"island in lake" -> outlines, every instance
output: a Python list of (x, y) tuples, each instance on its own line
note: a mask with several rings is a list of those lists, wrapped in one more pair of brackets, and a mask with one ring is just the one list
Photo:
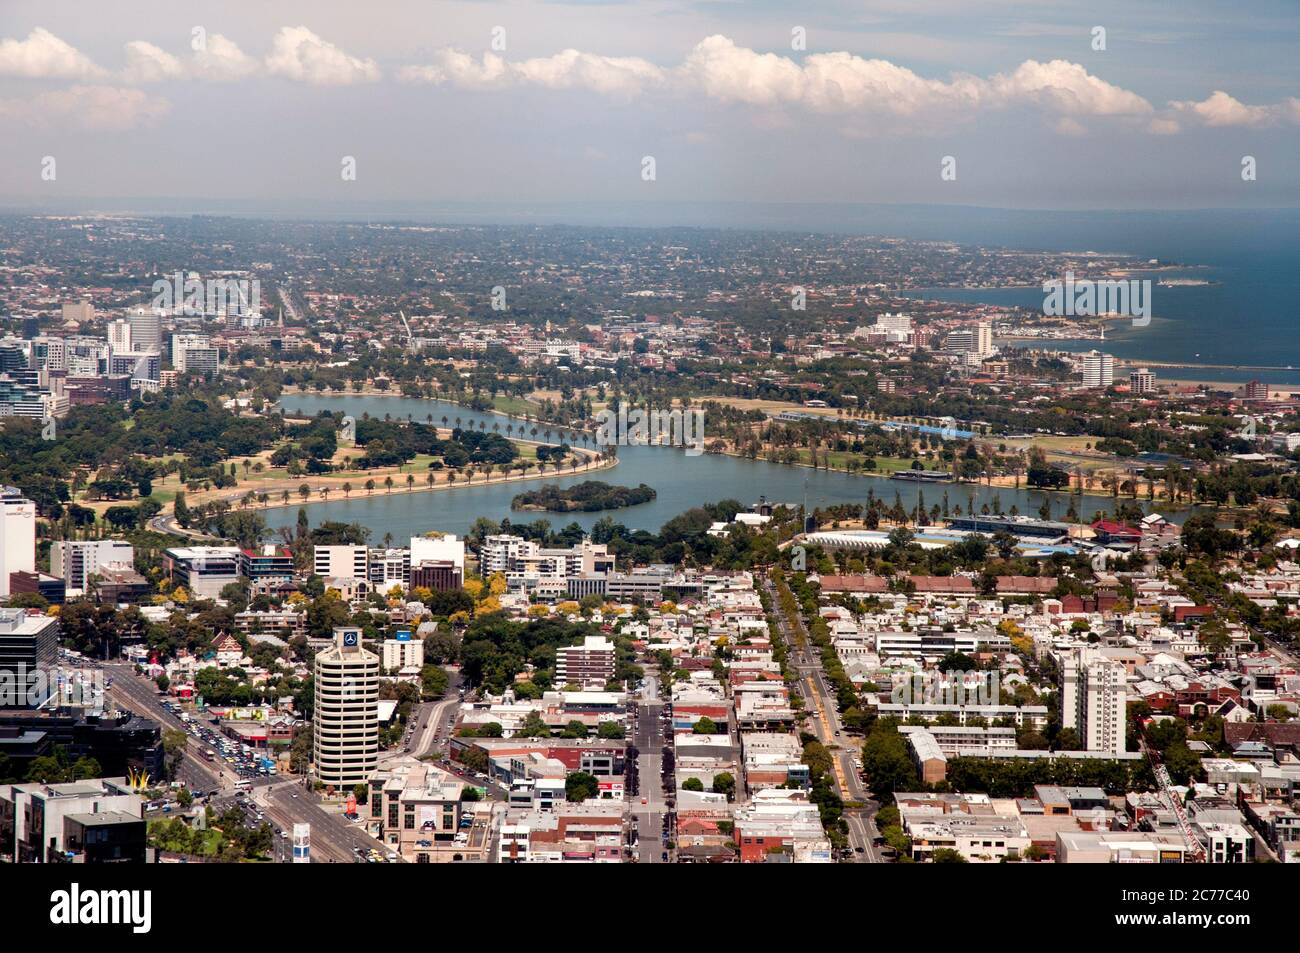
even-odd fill
[(512, 499), (511, 508), (518, 510), (541, 510), (553, 512), (595, 511), (628, 507), (651, 501), (657, 496), (657, 491), (643, 483), (636, 488), (608, 484), (600, 481), (587, 481), (567, 488), (551, 485), (518, 494)]

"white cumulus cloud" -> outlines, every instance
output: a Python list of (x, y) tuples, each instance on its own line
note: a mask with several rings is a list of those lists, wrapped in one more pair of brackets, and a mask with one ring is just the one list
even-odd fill
[(283, 27), (274, 39), (271, 53), (266, 58), (266, 67), (271, 74), (316, 85), (347, 85), (378, 81), (381, 72), (373, 60), (354, 57), (314, 33), (306, 27)]
[(77, 49), (43, 28), (37, 27), (23, 40), (8, 38), (0, 40), (0, 75), (42, 79), (92, 79), (102, 77), (106, 72)]
[(149, 95), (140, 89), (102, 85), (78, 85), (64, 89), (43, 92), (33, 97), (0, 99), (0, 122), (13, 121), (41, 128), (71, 128), (95, 131), (124, 131), (154, 122), (168, 112), (170, 105), (166, 100)]
[(130, 83), (150, 83), (179, 78), (185, 74), (185, 69), (178, 58), (156, 46), (144, 41), (132, 41), (125, 45), (126, 64), (121, 74), (124, 81)]
[(190, 57), (181, 59), (147, 42), (133, 41), (125, 45), (126, 65), (121, 73), (122, 81), (130, 83), (151, 83), (169, 80), (188, 79), (220, 82), (237, 80), (255, 74), (260, 68), (257, 60), (244, 53), (234, 42), (219, 34), (206, 35), (201, 48), (193, 51)]
[(399, 74), (403, 80), (483, 90), (527, 85), (553, 89), (587, 89), (606, 94), (627, 96), (656, 89), (670, 90), (680, 95), (763, 108), (797, 108), (823, 113), (873, 114), (924, 121), (951, 121), (966, 118), (976, 111), (1021, 106), (1037, 107), (1056, 119), (1076, 119), (1067, 129), (1079, 131), (1078, 116), (1146, 116), (1154, 110), (1144, 98), (1089, 74), (1081, 65), (1062, 60), (1046, 62), (1026, 61), (1012, 72), (984, 78), (959, 73), (948, 79), (927, 78), (887, 60), (864, 58), (844, 51), (810, 55), (798, 61), (784, 55), (759, 52), (739, 45), (726, 36), (712, 35), (699, 42), (679, 65), (666, 69), (641, 58), (603, 56), (569, 49), (555, 55), (514, 62), (490, 52), (477, 57), (455, 49), (440, 50), (427, 65), (406, 67)]
[(1169, 104), (1174, 112), (1186, 118), (1195, 120), (1212, 127), (1227, 127), (1234, 126), (1257, 127), (1273, 125), (1283, 121), (1300, 122), (1300, 101), (1293, 97), (1280, 104), (1254, 106), (1245, 104), (1220, 89), (1202, 101), (1174, 101)]
[(491, 52), (485, 52), (479, 59), (456, 49), (443, 49), (434, 54), (432, 64), (405, 67), (398, 76), (405, 82), (447, 84), (470, 89), (492, 89), (523, 85), (534, 85), (550, 89), (586, 89), (611, 96), (629, 96), (663, 83), (665, 71), (647, 60), (633, 57), (611, 57), (568, 49), (547, 57), (539, 57), (512, 63)]
[(217, 81), (230, 81), (237, 80), (256, 73), (259, 68), (258, 61), (243, 52), (237, 44), (220, 34), (211, 34), (207, 36), (204, 49), (195, 52), (190, 68), (191, 74), (196, 78)]

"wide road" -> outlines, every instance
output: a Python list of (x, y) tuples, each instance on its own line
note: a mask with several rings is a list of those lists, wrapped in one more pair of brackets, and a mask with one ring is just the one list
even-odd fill
[[(389, 851), (381, 843), (367, 834), (360, 822), (351, 822), (341, 815), (322, 806), (320, 799), (297, 780), (286, 780), (253, 788), (252, 798), (255, 804), (291, 837), (294, 823), (308, 823), (310, 827), (310, 852), (313, 863), (351, 863), (357, 860), (354, 848), (364, 854), (372, 849), (378, 849), (386, 855)], [(364, 818), (366, 806), (359, 806), (358, 810)]]
[(415, 725), (414, 732), (402, 747), (381, 753), (379, 760), (381, 765), (390, 760), (405, 756), (422, 758), (432, 754), (449, 736), (448, 716), (460, 703), (458, 693), (461, 681), (459, 669), (455, 667), (446, 667), (449, 677), (448, 694), (438, 702), (423, 702), (413, 708), (408, 723)]
[[(873, 840), (878, 832), (873, 818), (880, 805), (871, 799), (853, 761), (858, 749), (858, 738), (846, 733), (840, 720), (836, 701), (823, 668), (820, 657), (812, 643), (800, 615), (796, 612), (796, 629), (792, 630), (782, 611), (777, 588), (770, 579), (764, 579), (763, 584), (769, 595), (778, 629), (788, 649), (788, 665), (798, 676), (799, 689), (812, 716), (811, 723), (812, 731), (832, 756), (832, 767), (838, 793), (845, 804), (844, 817), (849, 829), (849, 843), (854, 853), (853, 860), (861, 862), (882, 862)], [(850, 802), (861, 806), (848, 807)]]
[(665, 743), (662, 719), (663, 705), (658, 696), (658, 670), (647, 666), (643, 679), (634, 742), (638, 752), (639, 793), (633, 803), (633, 816), (638, 834), (637, 861), (643, 863), (660, 863), (665, 849), (662, 841), (663, 819), (667, 811), (661, 775), (663, 761), (662, 750)]
[[(253, 779), (250, 788), (254, 803), (291, 837), (294, 820), (311, 823), (311, 849), (314, 862), (351, 862), (356, 860), (351, 848), (358, 847), (365, 851), (382, 845), (365, 833), (360, 824), (321, 807), (319, 798), (304, 787), (301, 778), (278, 777)], [(185, 724), (163, 707), (153, 682), (134, 673), (134, 666), (128, 663), (104, 663), (105, 674), (114, 681), (109, 693), (120, 706), (157, 721), (169, 728), (185, 730)], [(214, 805), (232, 801), (238, 774), (221, 766), (205, 762), (201, 755), (204, 745), (187, 733), (187, 751), (178, 771), (178, 778), (193, 790), (218, 791), (220, 798), (214, 798)]]
[(194, 790), (210, 791), (217, 790), (232, 790), (238, 775), (219, 766), (205, 762), (200, 755), (205, 746), (187, 732), (185, 723), (162, 707), (154, 682), (136, 674), (132, 664), (123, 662), (109, 662), (102, 664), (106, 677), (113, 679), (108, 694), (119, 707), (161, 723), (165, 728), (186, 731), (187, 749), (178, 770), (178, 779)]

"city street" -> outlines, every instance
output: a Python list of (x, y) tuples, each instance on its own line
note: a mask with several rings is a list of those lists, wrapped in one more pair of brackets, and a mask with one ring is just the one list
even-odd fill
[[(789, 667), (799, 675), (799, 688), (812, 715), (811, 724), (812, 732), (829, 751), (838, 792), (845, 803), (844, 817), (849, 829), (848, 839), (856, 862), (882, 862), (873, 840), (879, 835), (873, 818), (880, 805), (872, 800), (853, 761), (858, 754), (860, 739), (845, 732), (840, 722), (834, 694), (829, 688), (821, 663), (801, 619), (797, 619), (798, 631), (792, 631), (781, 610), (776, 586), (766, 578), (763, 584), (770, 598), (777, 627), (789, 650)], [(861, 807), (847, 807), (852, 802), (860, 803)]]
[(642, 698), (639, 707), (634, 743), (638, 751), (638, 771), (640, 790), (632, 805), (638, 839), (636, 854), (639, 863), (662, 863), (665, 848), (662, 842), (663, 820), (667, 810), (661, 776), (664, 739), (662, 720), (663, 704), (658, 698), (658, 670), (647, 667), (642, 684)]

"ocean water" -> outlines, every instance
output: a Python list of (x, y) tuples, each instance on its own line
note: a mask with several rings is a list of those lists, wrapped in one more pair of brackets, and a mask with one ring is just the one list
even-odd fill
[[(1055, 342), (1045, 345), (1069, 351), (1099, 347), (1119, 358), (1187, 365), (1155, 368), (1158, 378), (1237, 381), (1253, 379), (1300, 388), (1300, 210), (1266, 212), (1092, 213), (1069, 216), (1049, 236), (1039, 224), (993, 222), (983, 231), (985, 243), (1012, 247), (1120, 252), (1193, 266), (1189, 269), (1139, 274), (1152, 280), (1152, 321), (1144, 328), (1121, 322), (1108, 325), (1104, 347), (1095, 341)], [(912, 296), (1042, 309), (1043, 294), (1040, 288), (976, 290), (956, 289), (932, 290)], [(1159, 277), (1204, 279), (1209, 285), (1169, 287), (1154, 285)], [(1205, 364), (1226, 366), (1218, 368), (1196, 367)]]

